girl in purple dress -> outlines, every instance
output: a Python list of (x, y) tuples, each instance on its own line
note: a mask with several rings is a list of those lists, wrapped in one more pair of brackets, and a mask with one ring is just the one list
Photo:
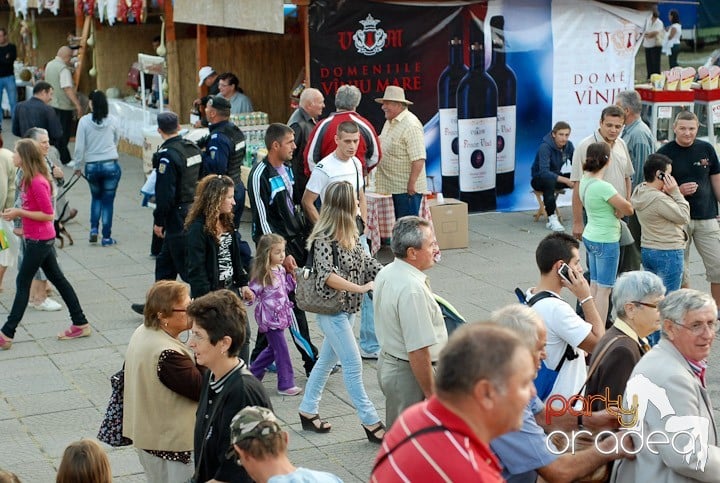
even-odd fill
[(296, 287), (296, 281), (291, 273), (286, 272), (282, 264), (285, 257), (285, 239), (277, 234), (266, 234), (261, 237), (258, 243), (249, 286), (256, 297), (255, 318), (258, 325), (258, 332), (266, 334), (268, 345), (252, 363), (250, 370), (254, 376), (261, 380), (270, 364), (275, 361), (277, 367), (278, 383), (278, 391), (279, 395), (296, 396), (303, 390), (294, 384), (294, 375), (284, 331), (292, 324), (294, 316), (293, 305), (288, 296)]

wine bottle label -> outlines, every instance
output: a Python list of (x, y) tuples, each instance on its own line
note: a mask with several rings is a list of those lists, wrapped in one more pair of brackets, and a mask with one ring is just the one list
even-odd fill
[(458, 145), (458, 139), (457, 108), (441, 108), (439, 112), (440, 140), (441, 148), (441, 172), (442, 176), (459, 176)]
[(515, 168), (516, 127), (516, 105), (510, 106), (498, 106), (497, 111), (497, 173), (505, 173), (512, 172)]
[(495, 187), (496, 179), (496, 148), (497, 118), (492, 116), (487, 118), (465, 119), (458, 119), (459, 157), (459, 187), (461, 192), (471, 192), (484, 191)]

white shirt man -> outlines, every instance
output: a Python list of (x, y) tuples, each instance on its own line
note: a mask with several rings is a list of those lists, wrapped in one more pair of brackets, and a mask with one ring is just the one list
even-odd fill
[(319, 216), (315, 203), (318, 197), (323, 201), (326, 188), (331, 182), (346, 181), (352, 184), (357, 195), (360, 214), (365, 221), (367, 211), (364, 190), (363, 172), (361, 163), (356, 155), (359, 143), (360, 135), (358, 126), (352, 122), (343, 122), (338, 127), (335, 139), (337, 146), (335, 151), (321, 160), (312, 172), (302, 198), (302, 205), (306, 215), (312, 223), (316, 223)]

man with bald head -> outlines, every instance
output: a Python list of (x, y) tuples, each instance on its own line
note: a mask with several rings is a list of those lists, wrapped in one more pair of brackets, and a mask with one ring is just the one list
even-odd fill
[(58, 139), (56, 147), (59, 151), (61, 162), (66, 165), (72, 159), (67, 146), (72, 133), (73, 114), (76, 112), (78, 119), (84, 114), (74, 86), (70, 63), (72, 51), (68, 46), (62, 46), (58, 51), (56, 57), (47, 64), (45, 71), (45, 80), (53, 87), (54, 95), (50, 102), (58, 117), (63, 131), (62, 136)]
[(325, 106), (324, 101), (324, 97), (318, 89), (312, 88), (305, 88), (300, 96), (299, 102), (299, 106), (293, 113), (289, 119), (287, 125), (294, 131), (294, 140), (296, 147), (291, 161), (292, 173), (294, 178), (293, 201), (296, 204), (301, 204), (302, 197), (308, 180), (304, 170), (304, 152), (312, 131)]

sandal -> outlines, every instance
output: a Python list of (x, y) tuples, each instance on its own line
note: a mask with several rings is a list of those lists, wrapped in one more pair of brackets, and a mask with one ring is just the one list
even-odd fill
[[(318, 414), (311, 417), (304, 416), (303, 414), (299, 414), (300, 419), (303, 430), (308, 430), (313, 431), (317, 433), (326, 433), (330, 431), (332, 427), (330, 423), (326, 421), (321, 420)], [(318, 421), (318, 424), (315, 424), (315, 421)]]
[[(372, 443), (381, 444), (384, 436), (385, 427), (383, 423), (379, 422), (375, 428), (371, 430), (367, 426), (363, 425), (362, 426), (366, 434), (368, 441)], [(383, 435), (378, 437), (377, 433), (383, 430)]]

